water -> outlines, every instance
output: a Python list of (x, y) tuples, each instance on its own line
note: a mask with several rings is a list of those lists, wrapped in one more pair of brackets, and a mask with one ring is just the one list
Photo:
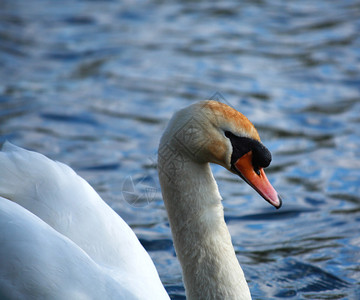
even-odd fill
[[(175, 256), (165, 210), (158, 187), (155, 164), (158, 142), (167, 121), (174, 111), (195, 101), (211, 97), (227, 102), (248, 116), (257, 127), (264, 143), (273, 152), (273, 161), (267, 173), (274, 186), (284, 197), (284, 206), (277, 212), (240, 180), (219, 167), (213, 168), (224, 201), (225, 213), (237, 255), (246, 275), (254, 299), (360, 299), (360, 195), (360, 5), (358, 1), (226, 1), (216, 4), (200, 1), (84, 1), (6, 0), (0, 3), (0, 141), (9, 140), (18, 145), (38, 151), (70, 165), (92, 184), (101, 195), (132, 227), (152, 257), (167, 289), (173, 299), (184, 299), (180, 266)], [(131, 194), (131, 180), (137, 183), (135, 196)]]

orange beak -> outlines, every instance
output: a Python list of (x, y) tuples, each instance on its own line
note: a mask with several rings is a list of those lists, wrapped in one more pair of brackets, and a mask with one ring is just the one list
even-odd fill
[(259, 174), (255, 171), (252, 162), (252, 151), (250, 151), (237, 160), (234, 165), (236, 170), (243, 179), (254, 189), (267, 201), (278, 209), (281, 207), (282, 203), (281, 199), (278, 195), (276, 191), (268, 180), (262, 167), (258, 170)]

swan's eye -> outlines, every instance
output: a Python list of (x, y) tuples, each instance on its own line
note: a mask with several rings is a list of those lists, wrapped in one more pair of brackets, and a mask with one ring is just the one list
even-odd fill
[(234, 136), (230, 131), (225, 131), (224, 133), (226, 137), (230, 139), (233, 135)]
[(225, 131), (225, 136), (230, 139), (233, 148), (231, 162), (233, 163), (237, 161), (242, 156), (250, 151), (251, 151), (252, 145), (251, 139), (237, 136), (229, 131)]

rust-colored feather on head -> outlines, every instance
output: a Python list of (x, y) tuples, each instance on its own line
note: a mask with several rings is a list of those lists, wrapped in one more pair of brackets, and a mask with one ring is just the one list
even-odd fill
[(250, 122), (248, 118), (238, 111), (226, 104), (217, 101), (211, 100), (206, 100), (198, 103), (206, 110), (208, 114), (213, 114), (212, 120), (218, 124), (213, 124), (225, 130), (229, 130), (235, 134), (237, 133), (242, 136), (247, 137), (260, 141), (260, 137), (254, 125)]
[(277, 208), (281, 207), (281, 200), (277, 193), (268, 181), (263, 169), (270, 165), (271, 159), (271, 152), (261, 143), (259, 135), (253, 124), (241, 113), (226, 104), (212, 100), (204, 100), (196, 103), (177, 112), (171, 120), (162, 138), (159, 149), (159, 157), (161, 157), (163, 152), (167, 149), (171, 149), (181, 156), (198, 164), (211, 163), (215, 163), (224, 167), (231, 172), (237, 174), (256, 190), (260, 195)]

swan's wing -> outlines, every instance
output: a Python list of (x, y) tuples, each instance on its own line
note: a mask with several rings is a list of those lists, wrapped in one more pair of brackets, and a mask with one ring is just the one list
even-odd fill
[(129, 291), (127, 285), (117, 281), (94, 262), (85, 252), (69, 239), (60, 234), (36, 216), (17, 204), (0, 197), (0, 240), (1, 244), (0, 251), (0, 299), (110, 299), (116, 295), (116, 299), (140, 299)]
[(137, 290), (151, 291), (157, 295), (157, 299), (168, 298), (159, 278), (158, 274), (152, 261), (128, 225), (107, 205), (87, 182), (79, 176), (69, 167), (62, 163), (53, 161), (38, 153), (22, 149), (6, 142), (0, 154), (0, 196), (8, 199), (17, 203), (37, 216), (57, 231), (70, 239), (88, 254), (96, 263), (114, 270), (121, 276), (125, 273), (128, 279), (134, 278), (132, 282), (137, 282)]

